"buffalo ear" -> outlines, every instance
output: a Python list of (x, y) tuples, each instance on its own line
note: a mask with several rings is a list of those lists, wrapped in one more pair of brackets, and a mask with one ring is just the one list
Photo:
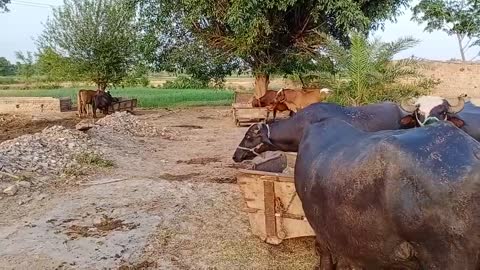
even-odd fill
[(465, 124), (465, 122), (461, 119), (457, 117), (453, 116), (449, 117), (448, 116), (448, 121), (452, 122), (453, 124), (459, 128), (463, 127)]
[(416, 125), (416, 121), (413, 115), (407, 115), (400, 119), (400, 124), (402, 127), (403, 128), (414, 128)]

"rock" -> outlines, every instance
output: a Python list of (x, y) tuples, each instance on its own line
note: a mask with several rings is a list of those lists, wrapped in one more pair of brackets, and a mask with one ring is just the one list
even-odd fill
[(31, 197), (27, 197), (22, 199), (18, 202), (19, 205), (23, 205), (28, 203), (32, 201), (32, 198)]
[(47, 198), (47, 195), (42, 193), (42, 194), (37, 195), (35, 198), (35, 200), (40, 201), (41, 201), (46, 198)]
[(140, 121), (134, 116), (125, 112), (117, 112), (107, 116), (97, 121), (96, 123), (98, 126), (94, 128), (100, 133), (110, 132), (114, 132), (122, 134), (126, 134), (132, 136), (146, 137), (147, 136), (157, 136), (159, 133), (157, 129), (151, 125)]
[(18, 186), (16, 185), (12, 185), (3, 190), (3, 193), (9, 196), (13, 196), (17, 193), (18, 189)]
[(21, 181), (17, 182), (17, 185), (23, 188), (29, 188), (31, 187), (31, 183), (27, 181)]
[(78, 130), (82, 131), (86, 131), (94, 127), (95, 125), (94, 121), (86, 119), (78, 123), (75, 127)]

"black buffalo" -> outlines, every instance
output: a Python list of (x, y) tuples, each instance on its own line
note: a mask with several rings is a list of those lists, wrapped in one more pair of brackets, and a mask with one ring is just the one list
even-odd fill
[(344, 107), (336, 104), (328, 103), (318, 103), (311, 105), (300, 111), (291, 118), (268, 124), (258, 124), (250, 127), (235, 152), (233, 158), (235, 162), (240, 162), (244, 160), (252, 159), (257, 155), (266, 151), (275, 151), (279, 150), (289, 152), (296, 152), (305, 127), (312, 123), (334, 118), (343, 120), (362, 130), (368, 131), (393, 130), (401, 128), (400, 120), (406, 115), (397, 104), (389, 102), (355, 107)]
[(402, 102), (401, 107), (403, 110), (411, 113), (400, 120), (403, 126), (410, 127), (419, 127), (429, 123), (429, 121), (443, 120), (452, 122), (455, 125), (460, 128), (464, 126), (465, 122), (456, 115), (463, 110), (465, 103), (464, 96), (460, 96), (456, 105), (452, 105), (444, 98), (436, 96), (420, 96), (412, 102)]
[(112, 97), (109, 91), (97, 91), (97, 92), (94, 98), (95, 108), (102, 110), (103, 114), (106, 115), (108, 114), (109, 108), (112, 104), (114, 102), (118, 101), (118, 98), (116, 98)]
[(335, 118), (308, 125), (299, 147), (295, 170), (295, 185), (307, 218), (316, 234), (319, 250), (322, 256), (320, 270), (343, 269), (346, 265), (358, 269), (449, 269), (480, 270), (480, 143), (450, 123), (442, 121), (418, 129), (371, 132), (364, 132), (343, 121)]
[(459, 119), (461, 119), (464, 123), (464, 125), (460, 128), (463, 130), (478, 141), (480, 141), (480, 107), (476, 106), (472, 102), (468, 101), (467, 103), (466, 101), (463, 110), (457, 114)]
[(463, 130), (478, 141), (480, 141), (480, 108), (469, 101), (466, 102), (463, 95), (458, 98), (457, 104), (452, 105), (444, 98), (433, 96), (423, 96), (418, 98), (410, 104), (406, 103), (401, 104), (402, 109), (409, 112), (409, 115), (405, 116), (401, 121), (402, 127), (406, 128), (413, 127), (419, 127), (429, 122), (430, 121), (443, 120), (451, 122), (459, 128)]

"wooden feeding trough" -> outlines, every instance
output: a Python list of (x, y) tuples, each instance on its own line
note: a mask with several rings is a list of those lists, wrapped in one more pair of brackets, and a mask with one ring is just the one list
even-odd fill
[(138, 107), (137, 106), (137, 99), (128, 99), (120, 97), (119, 100), (119, 101), (112, 103), (110, 107), (109, 108), (109, 113), (111, 113), (119, 111), (124, 111), (133, 112), (134, 108)]
[(262, 121), (266, 119), (267, 115), (267, 109), (262, 107), (252, 107), (251, 100), (253, 96), (252, 94), (235, 92), (234, 95), (234, 102), (232, 105), (232, 109), (233, 119), (236, 126), (248, 125)]
[(248, 214), (251, 227), (253, 233), (269, 244), (279, 244), (285, 239), (309, 236), (315, 236), (313, 230), (305, 217), (301, 202), (295, 189), (293, 171), (296, 155), (294, 154), (287, 154), (287, 170), (293, 173), (274, 173), (255, 170), (248, 170), (240, 169), (237, 176), (237, 181), (240, 186), (247, 205), (246, 210)]
[[(267, 112), (268, 112), (266, 107), (252, 107), (251, 100), (254, 95), (247, 93), (241, 93), (235, 92), (234, 97), (234, 102), (232, 105), (232, 112), (234, 123), (238, 126), (242, 126), (249, 125), (263, 121), (267, 118)], [(282, 117), (289, 116), (285, 112), (279, 113), (278, 112), (276, 116)], [(273, 117), (272, 113), (269, 117)]]

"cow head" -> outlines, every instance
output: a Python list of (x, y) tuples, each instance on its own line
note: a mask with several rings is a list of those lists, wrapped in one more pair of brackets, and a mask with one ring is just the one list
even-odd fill
[(411, 101), (403, 101), (400, 105), (402, 109), (410, 114), (402, 118), (400, 122), (402, 126), (408, 128), (424, 126), (442, 120), (451, 122), (459, 128), (464, 125), (464, 121), (458, 118), (456, 114), (463, 110), (465, 102), (464, 96), (458, 97), (458, 102), (454, 105), (450, 104), (446, 99), (435, 96), (421, 96), (413, 102)]
[(250, 126), (243, 139), (240, 143), (235, 152), (232, 159), (236, 162), (240, 162), (246, 160), (250, 160), (254, 158), (264, 152), (269, 151), (277, 150), (277, 148), (270, 140), (270, 129), (268, 124), (261, 123)]

